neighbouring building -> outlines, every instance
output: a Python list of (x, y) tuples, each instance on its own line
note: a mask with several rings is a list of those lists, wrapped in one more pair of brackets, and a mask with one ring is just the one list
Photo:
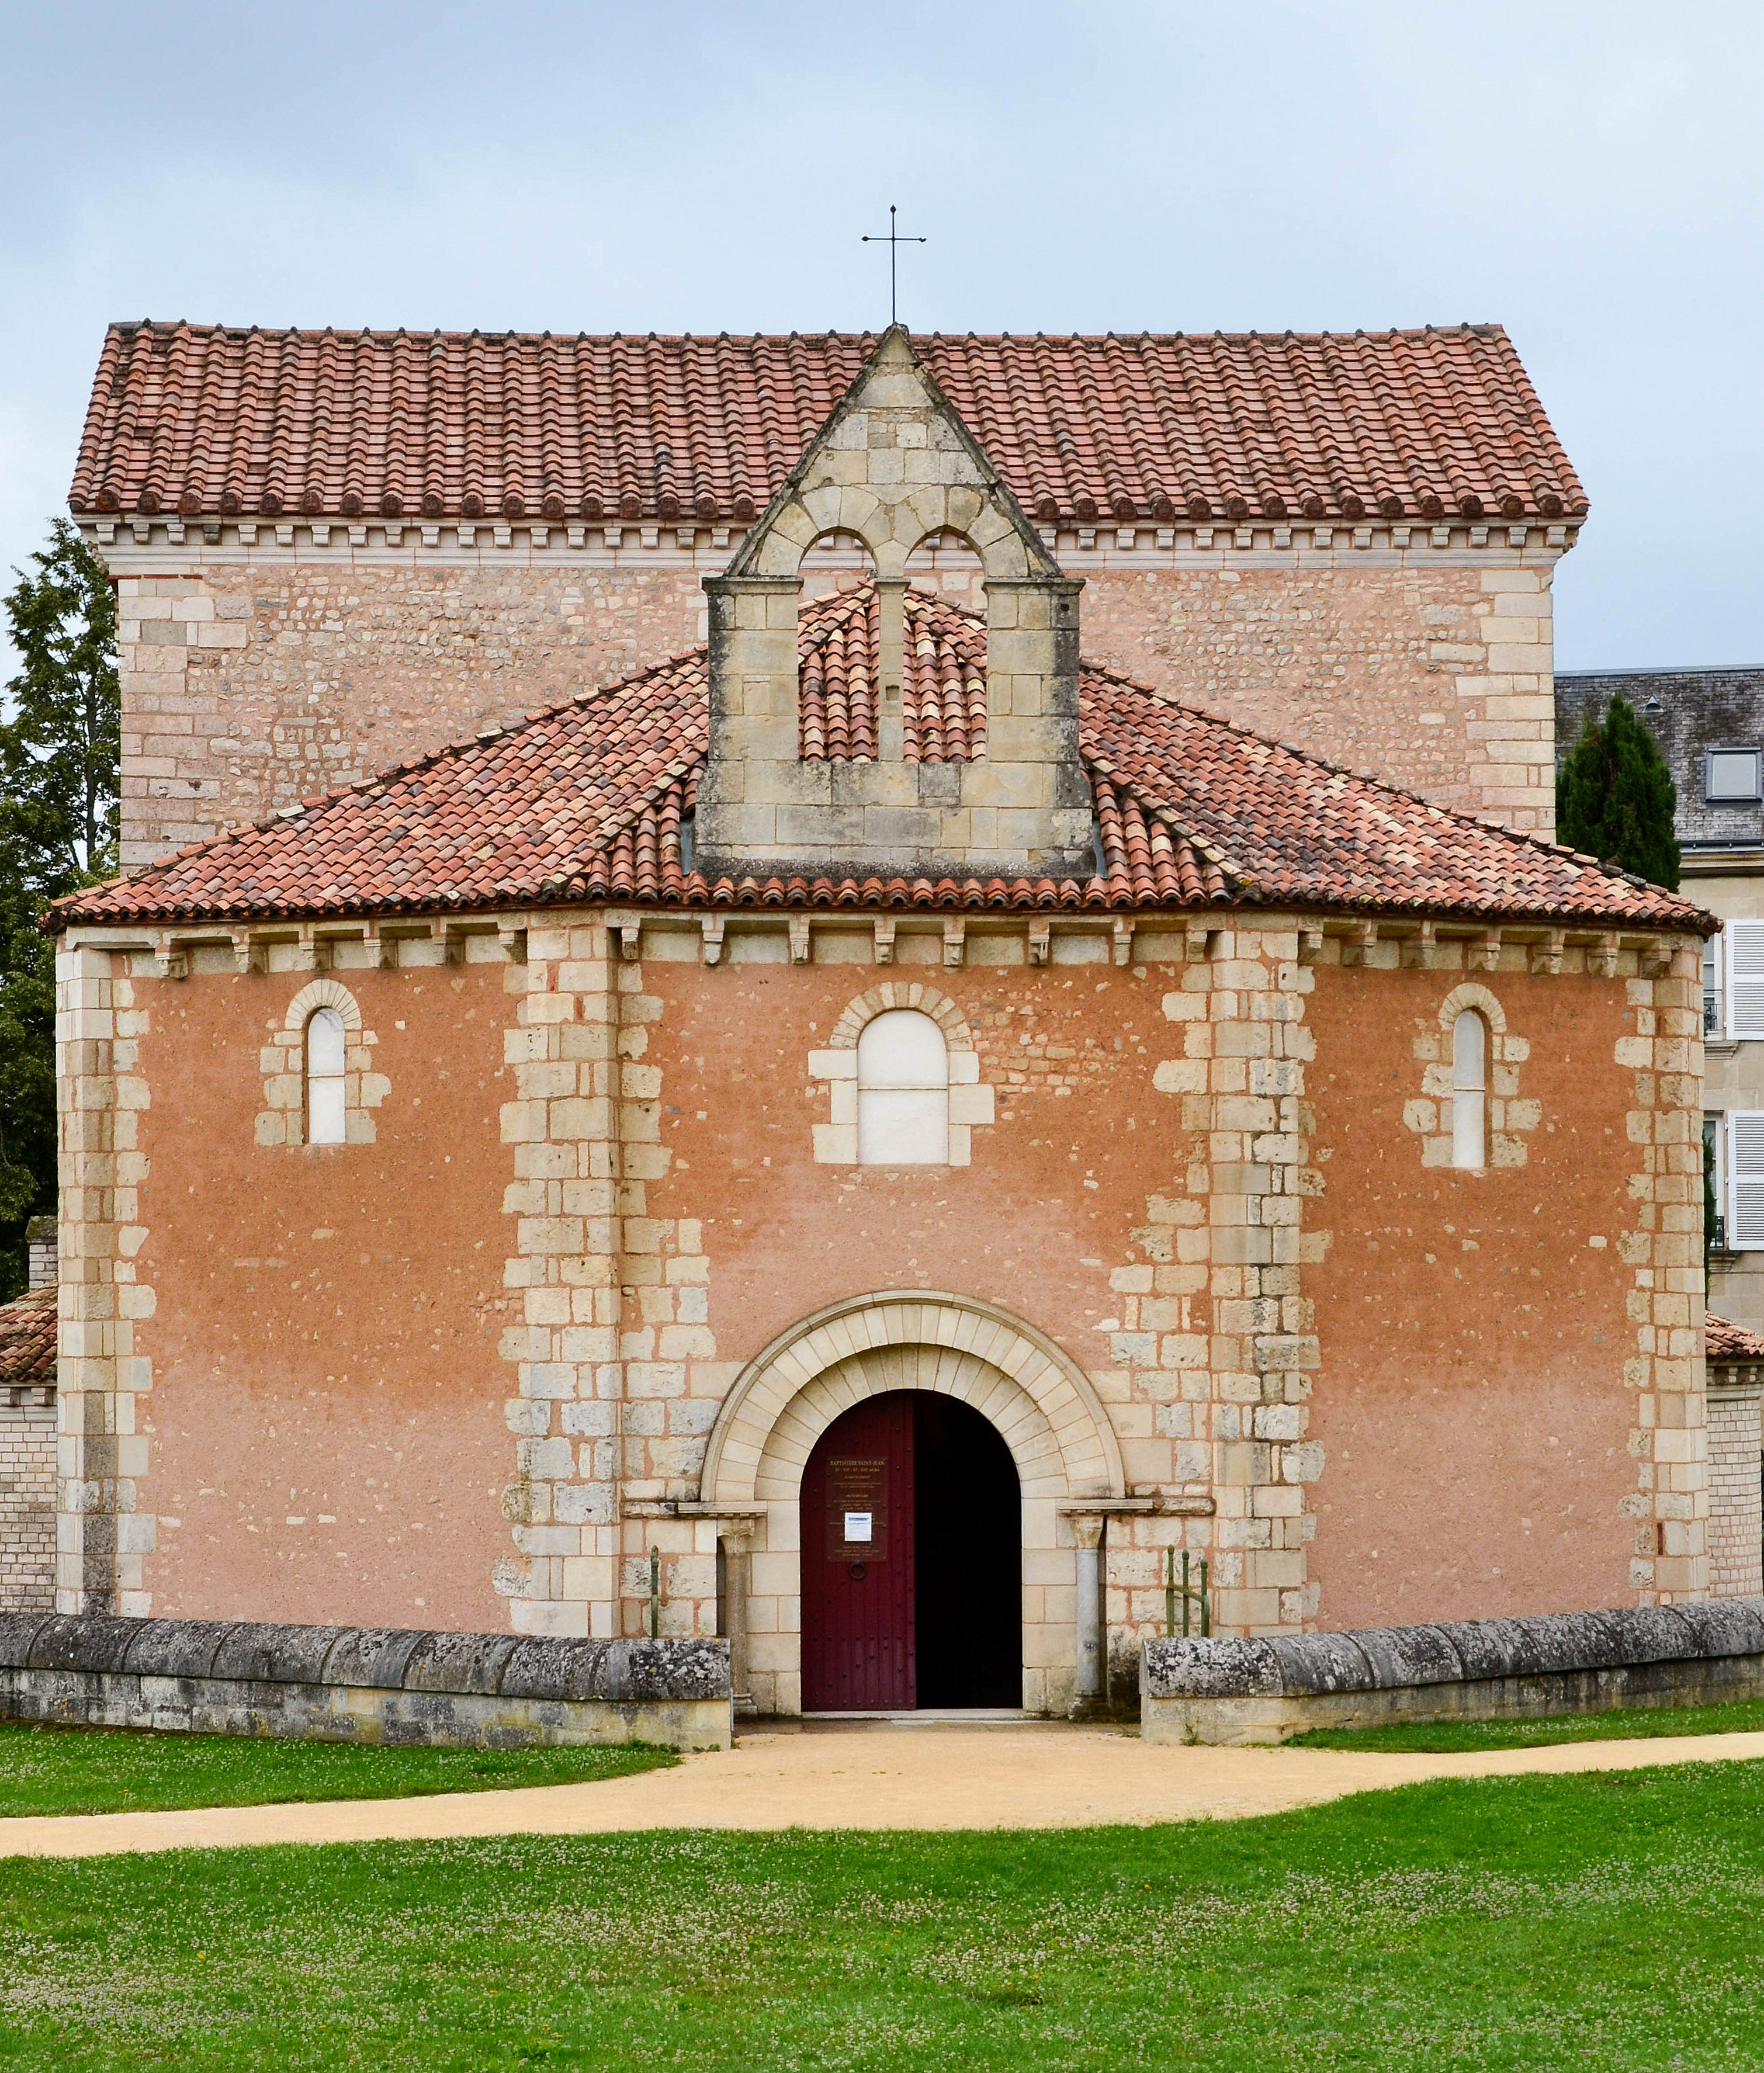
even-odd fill
[(1708, 1390), (1708, 1470), (1711, 1497), (1710, 1585), (1713, 1596), (1741, 1595), (1764, 1589), (1764, 1452), (1761, 1452), (1761, 1400), (1764, 1400), (1764, 1337), (1708, 1312), (1705, 1325)]
[(54, 1610), (56, 1535), (57, 1275), (55, 1219), (38, 1217), (27, 1227), (29, 1284), (27, 1294), (0, 1307), (0, 1612)]
[(1614, 694), (1624, 697), (1655, 735), (1677, 789), (1676, 830), (1682, 853), (1681, 885), (1687, 896), (1722, 920), (1723, 929), (1705, 943), (1704, 963), (1704, 1131), (1715, 1219), (1709, 1248), (1711, 1305), (1753, 1331), (1764, 1331), (1764, 668), (1565, 673), (1556, 678), (1558, 756), (1567, 752), (1588, 719), (1598, 720)]
[(1206, 1556), (1218, 1629), (1258, 1634), (1698, 1597), (1709, 1589), (1702, 1261), (1700, 909), (1551, 846), (1548, 579), (1585, 505), (1502, 335), (1476, 331), (1316, 340), (608, 341), (315, 337), (142, 328), (111, 335), (73, 498), (123, 591), (133, 873), (56, 909), (63, 1022), (61, 1608), (602, 1634), (642, 1631), (656, 1561), (664, 1627), (732, 1635), (740, 1684), (763, 1709), (1086, 1701), (1163, 1618), (1173, 1564)]

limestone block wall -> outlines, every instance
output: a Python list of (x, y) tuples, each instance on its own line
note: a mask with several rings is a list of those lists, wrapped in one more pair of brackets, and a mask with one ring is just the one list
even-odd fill
[(0, 1406), (0, 1611), (52, 1611), (55, 1609), (56, 1522), (56, 1412), (52, 1406)]
[(1089, 577), (1083, 596), (1083, 652), (1189, 702), (1355, 771), (1366, 771), (1451, 808), (1550, 837), (1554, 829), (1553, 639), (1550, 565), (1509, 562), (1478, 567), (1473, 558), (1414, 558), (1403, 566), (1350, 552), (1299, 554), (1284, 567), (1266, 557), (1215, 556), (1213, 567), (1142, 570), (1117, 565)]
[[(123, 864), (130, 866), (681, 652), (707, 637), (703, 578), (725, 570), (744, 534), (722, 528), (216, 525), (212, 543), (176, 521), (85, 522), (88, 540), (117, 579), (123, 713)], [(1084, 656), (1351, 768), (1369, 769), (1445, 804), (1546, 834), (1553, 824), (1551, 577), (1566, 543), (1560, 529), (1378, 527), (1314, 529), (1087, 528), (1046, 539), (1066, 576), (1083, 581), (1078, 644)], [(921, 543), (904, 571), (983, 615), (988, 606), (980, 558), (951, 532)], [(819, 551), (804, 563), (808, 595), (838, 579), (840, 555)]]
[[(513, 554), (422, 558), (420, 550), (368, 563), (324, 552), (304, 561), (270, 547), (263, 558), (172, 556), (173, 574), (120, 575), (117, 587), (119, 660), (122, 698), (122, 865), (131, 868), (224, 828), (274, 811), (681, 652), (704, 638), (702, 577), (726, 555), (651, 552), (637, 569), (605, 553), (587, 564)], [(129, 566), (113, 545), (112, 566)]]
[(1764, 1506), (1761, 1506), (1761, 1397), (1764, 1397), (1764, 1379), (1755, 1370), (1736, 1370), (1712, 1373), (1708, 1399), (1709, 1591), (1716, 1597), (1742, 1597), (1764, 1590)]

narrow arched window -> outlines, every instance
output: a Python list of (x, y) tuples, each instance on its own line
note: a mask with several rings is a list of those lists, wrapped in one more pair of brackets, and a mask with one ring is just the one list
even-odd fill
[(1455, 1168), (1481, 1170), (1485, 1165), (1486, 1025), (1479, 1012), (1466, 1009), (1456, 1016), (1453, 1033), (1453, 1164)]
[(320, 1007), (307, 1020), (305, 1030), (307, 1139), (311, 1144), (340, 1144), (345, 1141), (345, 1028), (341, 1016), (334, 1008)]
[(874, 1017), (863, 1029), (858, 1045), (858, 1154), (859, 1164), (877, 1165), (947, 1164), (949, 1155), (949, 1064), (943, 1032), (931, 1017), (915, 1009), (890, 1010)]

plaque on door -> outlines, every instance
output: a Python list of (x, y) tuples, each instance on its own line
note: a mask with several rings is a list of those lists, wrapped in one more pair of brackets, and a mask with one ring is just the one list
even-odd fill
[(884, 1457), (830, 1459), (826, 1465), (826, 1556), (830, 1560), (868, 1563), (884, 1560), (888, 1556), (888, 1460)]

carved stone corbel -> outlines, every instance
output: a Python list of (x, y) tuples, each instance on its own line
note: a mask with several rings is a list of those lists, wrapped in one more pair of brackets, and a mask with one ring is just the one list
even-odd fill
[(1370, 963), (1370, 954), (1379, 941), (1379, 926), (1375, 921), (1356, 925), (1344, 943), (1342, 962), (1345, 966), (1364, 966)]
[(1530, 958), (1530, 969), (1534, 975), (1557, 975), (1561, 972), (1565, 938), (1564, 931), (1560, 929), (1549, 931), (1542, 940), (1532, 946)]
[(1429, 969), (1436, 941), (1436, 925), (1430, 918), (1421, 921), (1416, 934), (1403, 940), (1401, 950), (1401, 962), (1403, 967), (1412, 969)]

